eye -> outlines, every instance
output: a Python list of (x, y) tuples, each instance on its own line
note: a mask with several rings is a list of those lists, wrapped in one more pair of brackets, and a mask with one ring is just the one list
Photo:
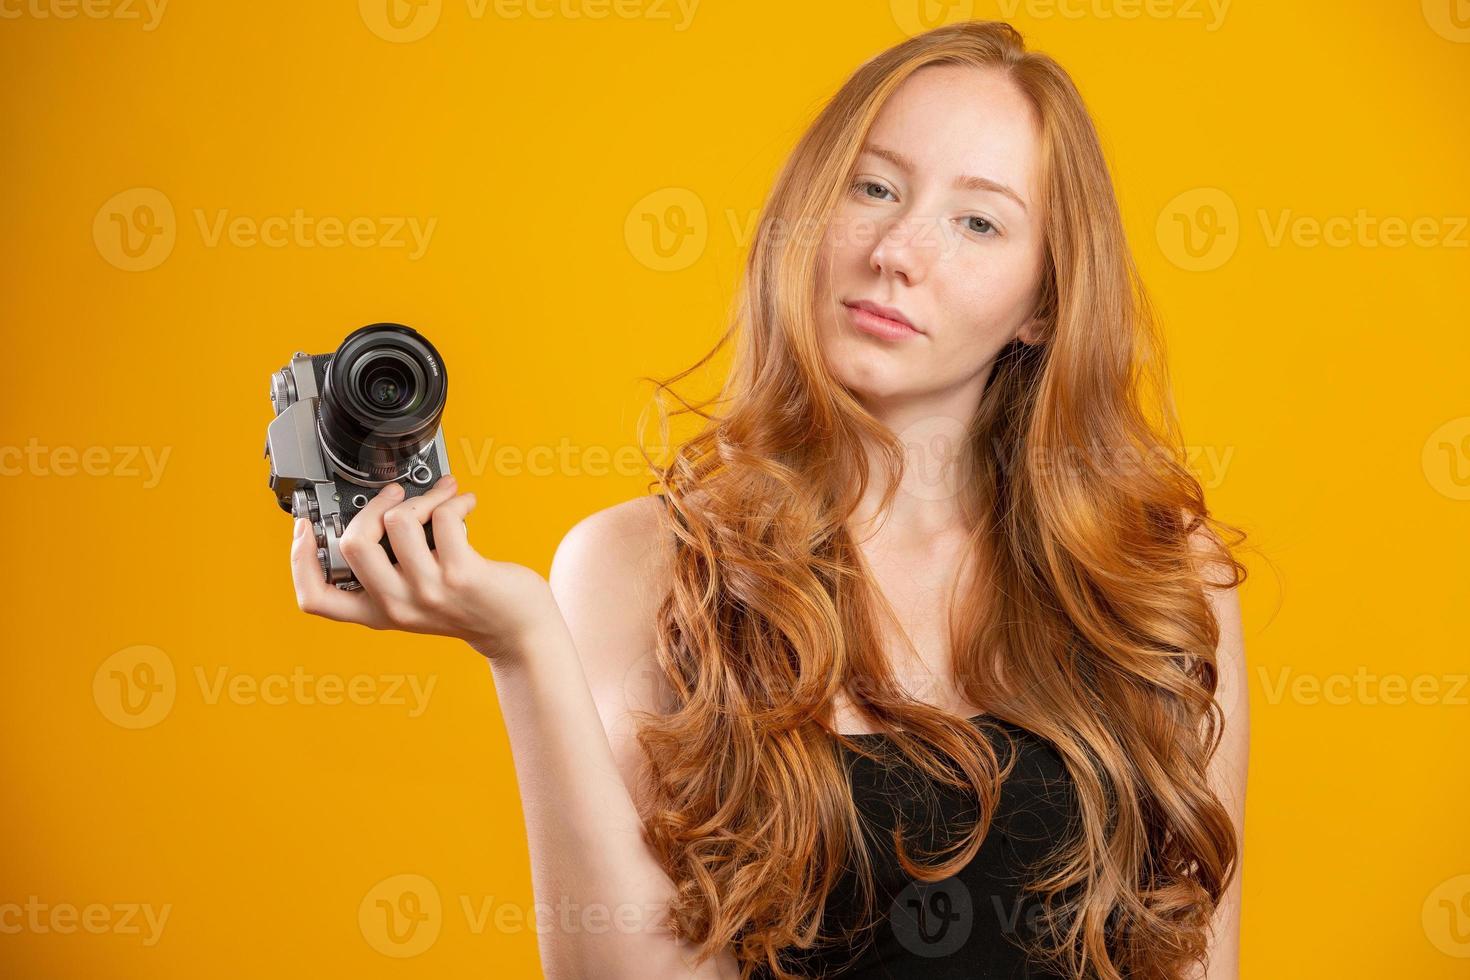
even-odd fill
[(1000, 234), (999, 230), (988, 220), (979, 216), (969, 216), (964, 219), (966, 229), (988, 237), (994, 237)]
[[(881, 192), (887, 192), (892, 193), (882, 184), (874, 181), (863, 179), (857, 179), (850, 186), (851, 190), (857, 192), (863, 196), (871, 199), (875, 196), (867, 192), (870, 188), (876, 188)], [(883, 200), (884, 198), (879, 197), (875, 199)]]

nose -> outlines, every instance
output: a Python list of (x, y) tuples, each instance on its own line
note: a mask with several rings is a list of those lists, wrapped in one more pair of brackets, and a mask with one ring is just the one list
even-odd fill
[(911, 285), (921, 281), (926, 273), (933, 242), (928, 241), (929, 220), (921, 217), (896, 217), (882, 232), (870, 253), (870, 267), (881, 275), (892, 275)]

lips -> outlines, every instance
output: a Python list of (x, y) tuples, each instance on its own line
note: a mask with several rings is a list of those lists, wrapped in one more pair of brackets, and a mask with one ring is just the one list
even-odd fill
[(908, 323), (875, 312), (867, 305), (844, 304), (848, 320), (854, 329), (861, 333), (887, 343), (900, 343), (904, 341), (912, 341), (923, 334)]
[(874, 315), (907, 327), (917, 332), (922, 332), (909, 318), (896, 308), (887, 306), (866, 300), (845, 303), (849, 308), (864, 310)]

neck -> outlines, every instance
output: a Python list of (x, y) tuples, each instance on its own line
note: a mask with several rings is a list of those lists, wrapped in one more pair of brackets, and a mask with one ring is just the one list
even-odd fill
[(859, 541), (878, 535), (898, 541), (925, 541), (952, 531), (964, 531), (962, 506), (965, 474), (970, 471), (971, 453), (969, 431), (986, 378), (980, 377), (955, 388), (926, 394), (923, 398), (864, 399), (864, 404), (872, 415), (899, 438), (904, 454), (904, 477), (888, 509), (880, 509), (889, 474), (874, 451), (868, 452), (869, 479), (866, 491), (849, 523)]

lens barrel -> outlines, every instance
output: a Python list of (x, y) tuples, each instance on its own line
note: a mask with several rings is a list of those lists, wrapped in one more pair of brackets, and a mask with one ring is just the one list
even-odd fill
[(329, 361), (322, 386), (318, 422), (320, 438), (332, 460), (350, 476), (376, 483), (402, 478), (422, 452), (431, 445), (447, 401), (447, 376), (439, 354), (426, 339), (409, 327), (392, 323), (376, 323), (358, 329), (347, 336)]

